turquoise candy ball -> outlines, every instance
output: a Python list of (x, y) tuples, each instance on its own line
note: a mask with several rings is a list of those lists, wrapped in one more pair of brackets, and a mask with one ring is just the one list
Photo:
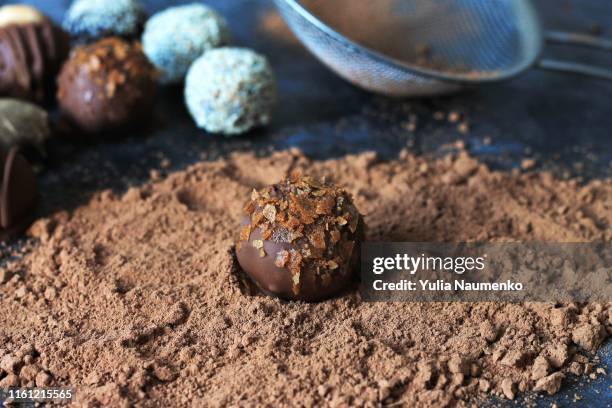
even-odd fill
[(219, 133), (229, 136), (243, 133), (255, 127), (270, 123), (273, 107), (276, 100), (276, 80), (270, 65), (265, 57), (248, 49), (227, 47), (215, 49), (207, 52), (193, 63), (188, 72), (185, 84), (185, 97), (188, 108), (198, 127), (212, 133)]
[(138, 37), (146, 16), (144, 8), (138, 0), (75, 0), (68, 10), (62, 25), (78, 42), (90, 42), (106, 36), (117, 36), (125, 38), (134, 38)]
[(160, 83), (179, 83), (183, 80), (190, 65), (206, 51), (228, 43), (230, 38), (229, 30), (225, 19), (219, 14), (205, 5), (195, 3), (182, 6), (172, 7), (158, 13), (153, 16), (147, 21), (142, 38), (144, 52), (160, 72)]

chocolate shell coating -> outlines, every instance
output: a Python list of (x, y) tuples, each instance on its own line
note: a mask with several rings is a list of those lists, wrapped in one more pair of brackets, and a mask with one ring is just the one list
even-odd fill
[(58, 27), (48, 18), (44, 17), (40, 22), (32, 22), (0, 26), (0, 95), (41, 102), (52, 98), (55, 86), (55, 78), (69, 51), (69, 36)]
[(1, 182), (0, 191), (0, 240), (9, 238), (24, 230), (29, 223), (37, 202), (37, 187), (35, 175), (31, 167), (24, 157), (19, 154), (17, 148), (13, 148), (9, 150), (0, 149), (0, 167), (2, 170), (0, 177)]
[(139, 43), (129, 43), (116, 37), (111, 37), (92, 44), (76, 48), (62, 68), (58, 81), (58, 100), (63, 113), (70, 121), (82, 130), (93, 133), (129, 126), (141, 124), (143, 120), (151, 115), (156, 92), (156, 71), (144, 54)]
[(359, 256), (359, 245), (363, 238), (363, 222), (349, 195), (341, 189), (308, 177), (295, 175), (290, 179), (253, 193), (252, 198), (245, 206), (245, 217), (242, 222), (240, 235), (237, 239), (236, 251), (237, 259), (241, 267), (264, 292), (289, 300), (317, 301), (329, 298), (344, 290), (353, 280)]
[(32, 103), (25, 101), (12, 98), (0, 98), (0, 134), (0, 146), (7, 148), (14, 146), (24, 146), (29, 145), (41, 148), (50, 136), (51, 132), (48, 115), (47, 111)]

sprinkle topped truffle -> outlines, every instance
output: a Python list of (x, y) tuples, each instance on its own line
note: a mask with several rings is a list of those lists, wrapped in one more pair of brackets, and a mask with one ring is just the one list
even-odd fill
[(108, 36), (117, 36), (125, 38), (137, 38), (141, 32), (142, 26), (146, 17), (144, 8), (138, 0), (75, 0), (70, 7), (64, 19), (63, 26), (76, 39), (80, 42), (87, 42)]
[(161, 73), (160, 82), (165, 83), (177, 83), (183, 81), (190, 65), (207, 50), (227, 44), (230, 38), (229, 30), (225, 19), (219, 14), (205, 5), (195, 3), (166, 9), (154, 15), (147, 21), (142, 38), (144, 52)]
[(58, 100), (63, 112), (72, 122), (85, 131), (97, 132), (124, 126), (138, 124), (151, 113), (156, 91), (156, 72), (143, 53), (139, 43), (131, 44), (116, 37), (111, 37), (86, 46), (76, 48), (62, 69), (58, 81)]
[(187, 75), (185, 87), (186, 103), (192, 116), (200, 128), (212, 133), (219, 133), (229, 136), (246, 132), (255, 127), (268, 124), (276, 101), (276, 86), (275, 77), (270, 65), (265, 57), (249, 49), (226, 47), (208, 51), (193, 63)]
[(363, 221), (349, 195), (342, 189), (320, 180), (295, 173), (288, 179), (253, 193), (244, 208), (245, 215), (237, 241), (236, 252), (238, 261), (242, 268), (257, 284), (264, 291), (285, 299), (315, 301), (330, 297), (342, 290), (350, 283), (358, 257), (358, 248), (363, 236)]

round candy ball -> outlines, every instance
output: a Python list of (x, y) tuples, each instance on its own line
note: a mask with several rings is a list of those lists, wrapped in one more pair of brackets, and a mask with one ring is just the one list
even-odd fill
[(242, 268), (264, 292), (289, 300), (319, 301), (333, 296), (347, 287), (353, 279), (359, 256), (359, 245), (363, 238), (363, 221), (349, 195), (341, 188), (310, 177), (294, 174), (288, 179), (253, 193), (244, 208), (244, 216), (236, 247), (237, 260)]
[(160, 82), (165, 83), (177, 83), (183, 80), (191, 64), (207, 50), (218, 47), (229, 42), (230, 34), (226, 21), (221, 15), (205, 5), (195, 3), (186, 5), (169, 8), (154, 15), (146, 23), (142, 38), (144, 52), (161, 73)]
[(255, 127), (268, 124), (271, 119), (272, 110), (276, 100), (276, 86), (275, 77), (270, 65), (265, 57), (248, 49), (227, 47), (210, 50), (194, 62), (187, 73), (185, 88), (186, 103), (191, 114), (198, 126), (212, 133), (220, 133), (229, 136), (243, 133)]
[(108, 36), (118, 36), (126, 38), (137, 38), (141, 31), (146, 16), (143, 5), (137, 0), (75, 0), (68, 10), (62, 25), (78, 42), (88, 42)]
[(66, 117), (81, 129), (93, 133), (142, 123), (143, 119), (150, 117), (153, 105), (157, 82), (155, 69), (146, 58), (139, 43), (129, 43), (116, 37), (111, 37), (89, 45), (76, 48), (62, 68), (58, 81), (58, 100), (63, 113)]

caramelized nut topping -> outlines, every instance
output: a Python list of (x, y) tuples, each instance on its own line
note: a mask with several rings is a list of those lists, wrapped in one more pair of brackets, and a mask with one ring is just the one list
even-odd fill
[(276, 257), (275, 260), (275, 265), (280, 268), (282, 268), (286, 266), (289, 260), (290, 255), (288, 251), (284, 250), (278, 252)]

